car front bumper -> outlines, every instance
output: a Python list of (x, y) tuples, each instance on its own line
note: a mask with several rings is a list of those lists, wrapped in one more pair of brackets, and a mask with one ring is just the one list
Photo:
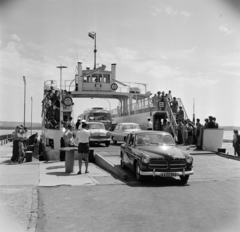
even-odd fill
[(167, 177), (182, 176), (190, 175), (194, 174), (194, 171), (193, 170), (189, 171), (184, 171), (186, 170), (181, 171), (171, 172), (159, 172), (155, 171), (155, 169), (152, 171), (140, 171), (140, 175), (145, 176), (156, 176)]
[(90, 138), (89, 141), (92, 142), (108, 142), (109, 141), (110, 143), (111, 139), (109, 138)]

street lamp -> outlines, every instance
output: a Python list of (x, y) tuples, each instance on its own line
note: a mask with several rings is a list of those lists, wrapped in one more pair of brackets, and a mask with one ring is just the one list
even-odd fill
[(33, 103), (32, 105), (33, 101), (33, 98), (31, 96), (31, 136), (32, 134), (32, 109)]
[(105, 98), (102, 98), (108, 101), (109, 105), (109, 109), (111, 112), (111, 105), (109, 100)]
[(56, 67), (60, 69), (60, 126), (59, 127), (61, 131), (61, 123), (63, 119), (62, 110), (62, 70), (63, 68), (67, 68), (67, 66), (63, 66), (61, 65)]
[(24, 88), (24, 128), (25, 126), (25, 116), (26, 102), (26, 80), (25, 76), (23, 76)]

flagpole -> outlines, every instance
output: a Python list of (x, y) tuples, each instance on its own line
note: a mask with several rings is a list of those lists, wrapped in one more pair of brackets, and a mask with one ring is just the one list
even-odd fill
[(94, 39), (94, 44), (95, 42), (94, 47), (94, 71), (96, 68), (96, 51), (97, 53), (96, 44), (96, 34), (95, 32)]
[(195, 110), (194, 97), (193, 100), (193, 122), (195, 125)]

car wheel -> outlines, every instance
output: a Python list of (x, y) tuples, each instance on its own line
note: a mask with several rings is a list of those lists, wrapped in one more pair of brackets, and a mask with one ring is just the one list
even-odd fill
[(141, 182), (142, 180), (143, 182), (143, 177), (140, 173), (140, 167), (138, 161), (136, 164), (135, 171), (135, 175), (137, 180)]
[(123, 160), (123, 155), (121, 154), (120, 164), (123, 169), (126, 169), (126, 165)]
[(117, 145), (115, 144), (117, 144), (117, 140), (114, 139), (114, 137), (112, 137), (113, 144)]
[(185, 175), (187, 176), (180, 176), (180, 177), (182, 184), (185, 184), (183, 185), (187, 184), (189, 177), (189, 175)]
[(105, 142), (106, 147), (109, 147), (110, 143), (109, 141), (107, 142)]

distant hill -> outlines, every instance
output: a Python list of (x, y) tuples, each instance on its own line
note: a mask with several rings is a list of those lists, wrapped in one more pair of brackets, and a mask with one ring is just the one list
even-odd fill
[(235, 129), (240, 130), (240, 127), (228, 126), (221, 126), (223, 127), (219, 127), (227, 131), (233, 131)]
[[(23, 125), (23, 122), (14, 122), (4, 121), (0, 121), (0, 129), (14, 129), (17, 127), (15, 126)], [(41, 123), (32, 123), (32, 128), (35, 129), (41, 129)], [(25, 126), (28, 128), (31, 128), (31, 122), (25, 122)]]

